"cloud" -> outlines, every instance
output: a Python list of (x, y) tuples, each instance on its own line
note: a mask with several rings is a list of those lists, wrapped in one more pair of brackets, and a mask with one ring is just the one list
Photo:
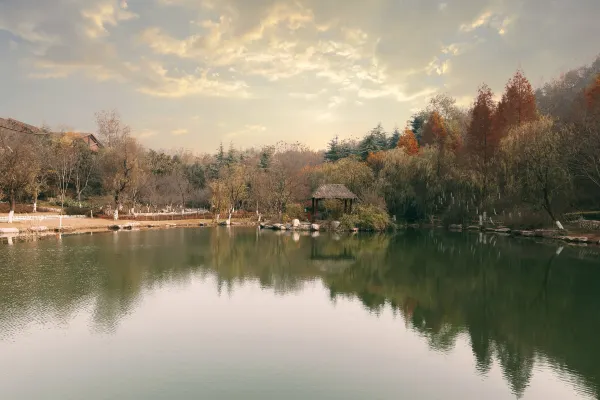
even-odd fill
[(228, 138), (233, 138), (247, 136), (252, 136), (266, 131), (267, 129), (265, 125), (259, 124), (246, 124), (243, 128), (230, 132), (225, 135)]
[(335, 108), (340, 105), (344, 103), (345, 103), (346, 99), (340, 96), (333, 96), (329, 99), (328, 108)]
[(189, 133), (188, 129), (175, 129), (175, 130), (170, 131), (171, 135), (176, 136), (186, 135)]
[[(362, 129), (354, 126), (369, 120), (408, 118), (410, 108), (424, 104), (427, 97), (443, 89), (467, 105), (481, 83), (486, 82), (498, 93), (519, 65), (534, 84), (590, 60), (594, 53), (588, 38), (600, 36), (600, 26), (594, 18), (600, 13), (598, 0), (526, 0), (429, 0), (400, 2), (393, 0), (179, 0), (124, 1), (120, 0), (0, 0), (0, 39), (3, 58), (19, 66), (5, 79), (19, 83), (24, 78), (63, 80), (47, 85), (80, 85), (85, 80), (119, 83), (99, 86), (98, 93), (119, 100), (127, 95), (144, 107), (173, 110), (173, 120), (194, 121), (191, 116), (198, 115), (208, 126), (235, 114), (235, 125), (216, 129), (237, 136), (268, 135), (252, 122), (269, 120), (269, 131), (309, 129), (311, 123), (327, 121), (329, 130)], [(90, 114), (93, 102), (78, 102), (83, 114)], [(352, 115), (341, 114), (351, 105)], [(23, 96), (33, 95), (26, 86)]]
[(321, 89), (320, 91), (313, 93), (297, 92), (293, 92), (289, 93), (289, 97), (307, 100), (313, 100), (317, 98), (323, 94), (327, 92), (327, 89)]
[(92, 38), (103, 36), (108, 34), (107, 25), (115, 26), (122, 21), (127, 21), (138, 17), (139, 16), (127, 10), (128, 6), (127, 2), (124, 0), (119, 1), (113, 0), (106, 0), (95, 3), (92, 7), (81, 10), (81, 14), (89, 23), (86, 29), (86, 34)]
[(138, 72), (134, 78), (140, 81), (138, 91), (152, 96), (170, 98), (179, 98), (194, 95), (199, 95), (215, 97), (230, 97), (245, 98), (250, 97), (247, 84), (242, 81), (222, 81), (209, 76), (209, 71), (205, 70), (198, 70), (193, 73), (180, 72), (167, 70), (164, 66), (156, 62), (146, 62), (137, 76)]
[(460, 27), (460, 31), (465, 32), (470, 32), (488, 23), (493, 14), (489, 11), (486, 11), (480, 15), (474, 20), (471, 22), (466, 24), (462, 24)]
[(148, 129), (141, 129), (143, 130), (138, 130), (133, 133), (136, 138), (140, 139), (144, 139), (152, 137), (158, 135), (158, 133), (156, 130)]

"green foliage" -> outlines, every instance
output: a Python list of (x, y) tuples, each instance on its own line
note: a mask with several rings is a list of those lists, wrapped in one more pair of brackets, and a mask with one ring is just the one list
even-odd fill
[(193, 164), (185, 167), (185, 175), (193, 189), (201, 189), (205, 187), (206, 183), (205, 174), (203, 166), (200, 163), (196, 162)]
[(295, 203), (290, 203), (285, 206), (285, 211), (283, 217), (284, 222), (289, 222), (294, 219), (298, 219), (301, 221), (308, 219), (306, 214), (305, 209), (301, 204)]
[(378, 207), (371, 205), (358, 205), (353, 213), (343, 215), (340, 221), (342, 229), (349, 230), (356, 228), (363, 231), (374, 231), (379, 232), (384, 231), (391, 227), (391, 221), (387, 212)]
[(316, 190), (321, 184), (343, 184), (360, 198), (366, 193), (372, 189), (375, 183), (375, 179), (372, 169), (365, 163), (353, 157), (347, 157), (333, 163), (327, 163), (305, 170), (309, 181), (311, 191)]
[(402, 135), (399, 129), (396, 127), (390, 136), (387, 147), (389, 149), (393, 149), (397, 147), (399, 142), (400, 138)]

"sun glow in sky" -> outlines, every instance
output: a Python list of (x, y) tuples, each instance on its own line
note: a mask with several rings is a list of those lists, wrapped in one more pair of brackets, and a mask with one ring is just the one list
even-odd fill
[(1, 78), (0, 117), (11, 117), (32, 124), (65, 125), (81, 131), (95, 131), (94, 111), (117, 108), (143, 143), (156, 148), (186, 147), (198, 151), (212, 151), (222, 142), (244, 147), (275, 143), (280, 140), (297, 141), (322, 149), (332, 136), (348, 137), (360, 135), (381, 122), (389, 131), (397, 124), (401, 129), (414, 110), (421, 108), (432, 94), (445, 91), (467, 106), (481, 83), (486, 82), (497, 94), (517, 68), (521, 67), (535, 87), (571, 68), (591, 62), (600, 50), (592, 38), (600, 37), (599, 0), (368, 0), (0, 0), (0, 68)]

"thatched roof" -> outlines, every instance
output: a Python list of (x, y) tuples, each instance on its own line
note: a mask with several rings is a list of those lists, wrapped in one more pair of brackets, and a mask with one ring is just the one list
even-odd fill
[(326, 184), (321, 186), (313, 193), (312, 197), (318, 199), (357, 199), (357, 196), (353, 193), (345, 186), (341, 184)]

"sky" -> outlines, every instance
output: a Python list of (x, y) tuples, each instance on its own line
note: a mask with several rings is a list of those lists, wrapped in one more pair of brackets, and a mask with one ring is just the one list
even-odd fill
[(441, 92), (454, 96), (460, 105), (468, 106), (484, 81), (498, 94), (518, 67), (523, 69), (535, 88), (572, 68), (592, 62), (600, 50), (594, 38), (600, 37), (600, 0), (171, 0), (0, 0), (0, 117), (13, 118), (35, 125), (65, 126), (78, 131), (95, 132), (94, 112), (105, 109), (117, 109), (144, 145), (159, 149), (187, 148), (197, 152), (213, 152), (221, 143), (244, 147), (297, 141), (321, 150), (334, 135), (343, 138), (360, 136), (380, 122), (386, 129), (403, 128), (412, 113), (423, 107), (431, 96)]

